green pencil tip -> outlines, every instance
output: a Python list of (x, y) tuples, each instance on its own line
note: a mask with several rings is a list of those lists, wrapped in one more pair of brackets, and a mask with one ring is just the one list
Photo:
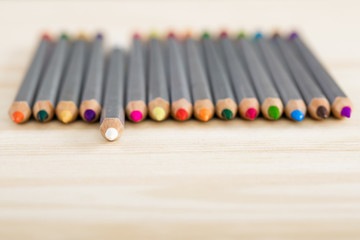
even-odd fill
[(40, 122), (45, 122), (43, 121), (47, 120), (48, 116), (48, 114), (45, 110), (41, 110), (37, 113), (37, 117)]
[(240, 38), (245, 38), (246, 36), (244, 32), (243, 31), (239, 33), (237, 37)]
[(231, 110), (227, 109), (224, 109), (221, 114), (223, 118), (226, 118), (224, 119), (228, 120), (232, 119), (233, 114)]
[(280, 116), (280, 112), (278, 108), (279, 107), (274, 106), (270, 106), (268, 109), (268, 115), (275, 120), (277, 120)]
[(204, 32), (203, 34), (203, 38), (210, 38), (210, 34), (208, 32)]
[(64, 32), (61, 36), (61, 39), (68, 39), (68, 37)]

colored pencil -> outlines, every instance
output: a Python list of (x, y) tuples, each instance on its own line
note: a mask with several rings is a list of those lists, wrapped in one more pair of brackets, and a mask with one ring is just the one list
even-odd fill
[(43, 34), (42, 38), (33, 57), (30, 65), (25, 76), (16, 96), (14, 101), (11, 106), (9, 110), (9, 115), (12, 120), (16, 123), (21, 123), (25, 122), (30, 118), (36, 92), (36, 90), (40, 82), (41, 76), (43, 74), (47, 60), (49, 57), (51, 50), (51, 40), (47, 34)]
[(173, 118), (179, 121), (184, 121), (188, 119), (192, 116), (193, 109), (191, 95), (184, 62), (182, 46), (180, 44), (173, 33), (168, 34), (167, 47), (167, 52), (168, 60), (170, 89), (171, 107), (171, 114)]
[(213, 94), (216, 105), (216, 113), (219, 118), (226, 120), (232, 119), (236, 116), (237, 112), (237, 106), (230, 82), (226, 74), (226, 71), (221, 60), (217, 47), (214, 42), (210, 39), (210, 35), (205, 31), (202, 38), (202, 44), (204, 49), (207, 68), (207, 72), (208, 71)]
[(298, 53), (305, 64), (312, 73), (315, 79), (322, 90), (325, 94), (331, 104), (331, 108), (333, 115), (337, 118), (350, 118), (352, 109), (352, 104), (351, 100), (347, 97), (343, 91), (338, 85), (333, 78), (321, 63), (318, 59), (301, 39), (297, 33), (293, 32), (290, 36), (291, 41), (296, 47)]
[(273, 40), (274, 43), (281, 55), (284, 63), (292, 74), (293, 78), (301, 93), (307, 105), (309, 114), (313, 118), (319, 120), (325, 119), (329, 116), (330, 112), (330, 105), (328, 101), (325, 96), (315, 82), (313, 78), (307, 70), (302, 64), (300, 60), (296, 57), (295, 53), (287, 41), (286, 41), (277, 35), (274, 35)]
[(65, 74), (65, 77), (63, 81), (59, 96), (58, 103), (56, 107), (56, 115), (59, 120), (64, 123), (69, 123), (77, 119), (78, 111), (82, 82), (86, 61), (86, 52), (87, 48), (86, 43), (83, 38), (79, 38), (75, 43), (71, 50), (71, 55), (69, 61), (69, 65)]
[(273, 46), (270, 41), (259, 36), (257, 44), (262, 54), (262, 59), (269, 72), (276, 87), (281, 97), (282, 101), (285, 106), (285, 113), (288, 118), (297, 121), (302, 121), (306, 113), (306, 106), (298, 89), (284, 65), (283, 65), (274, 51)]
[(134, 34), (132, 48), (130, 53), (130, 57), (128, 77), (127, 81), (126, 102), (126, 113), (128, 118), (132, 121), (137, 122), (141, 121), (146, 118), (147, 114), (146, 95), (146, 83), (145, 79), (144, 56), (144, 51), (142, 42), (138, 34)]
[(148, 49), (149, 54), (148, 55), (148, 84), (148, 109), (150, 117), (154, 120), (159, 121), (163, 121), (168, 117), (170, 109), (168, 87), (165, 69), (164, 62), (163, 50), (160, 41), (154, 33), (150, 37)]
[(54, 108), (56, 103), (58, 91), (65, 66), (67, 58), (69, 46), (69, 41), (67, 35), (63, 34), (58, 41), (54, 49), (54, 51), (47, 67), (38, 91), (33, 109), (33, 114), (36, 119), (41, 122), (46, 122), (52, 119), (54, 115)]
[(199, 43), (193, 39), (188, 35), (185, 39), (185, 51), (186, 59), (189, 75), (190, 83), (194, 104), (194, 108), (193, 112), (196, 119), (203, 121), (207, 121), (213, 117), (215, 109), (212, 99), (211, 91), (207, 77), (202, 54), (201, 50), (199, 47)]
[(100, 117), (103, 90), (104, 66), (103, 46), (103, 36), (100, 34), (98, 34), (93, 41), (90, 52), (90, 57), (88, 66), (83, 86), (83, 90), (81, 99), (80, 110), (80, 116), (84, 121), (89, 123), (94, 122)]
[(261, 105), (261, 111), (264, 117), (270, 120), (276, 120), (280, 118), (283, 112), (283, 104), (275, 87), (267, 71), (261, 61), (258, 50), (255, 45), (254, 41), (255, 42), (260, 35), (255, 35), (253, 40), (254, 42), (251, 42), (247, 39), (240, 36), (238, 43), (239, 49), (239, 53), (243, 58), (254, 85), (256, 91)]
[(229, 38), (227, 33), (225, 31), (220, 34), (220, 42), (225, 61), (235, 94), (239, 108), (239, 112), (241, 117), (248, 120), (254, 120), (258, 116), (259, 112), (259, 103), (255, 91), (245, 70), (244, 65), (239, 58), (236, 53), (233, 43)]
[(109, 141), (113, 141), (119, 138), (122, 133), (124, 129), (125, 120), (124, 105), (124, 87), (125, 83), (124, 54), (119, 48), (114, 48), (112, 51), (107, 72), (106, 87), (104, 95), (104, 103), (101, 115), (100, 124), (100, 131), (104, 138)]

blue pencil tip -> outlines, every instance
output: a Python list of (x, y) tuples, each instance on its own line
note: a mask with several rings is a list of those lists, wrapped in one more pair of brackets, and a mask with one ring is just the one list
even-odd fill
[(263, 36), (261, 32), (257, 32), (254, 36), (254, 39), (257, 40), (263, 38)]
[(304, 114), (299, 110), (295, 110), (291, 113), (291, 117), (296, 121), (302, 121), (304, 118)]

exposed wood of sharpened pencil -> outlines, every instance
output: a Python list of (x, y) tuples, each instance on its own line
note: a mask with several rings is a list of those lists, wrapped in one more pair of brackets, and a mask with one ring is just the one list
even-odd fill
[(101, 115), (100, 124), (100, 131), (104, 138), (110, 141), (113, 141), (119, 138), (121, 134), (124, 129), (125, 122), (124, 103), (124, 88), (125, 84), (124, 53), (118, 48), (114, 48), (112, 51), (109, 63), (106, 82), (106, 86), (104, 94), (104, 103)]
[(87, 122), (94, 122), (99, 118), (101, 110), (102, 98), (103, 89), (104, 69), (103, 42), (102, 36), (98, 35), (94, 40), (92, 44), (89, 57), (90, 57), (89, 62), (87, 69), (83, 86), (80, 108), (80, 115), (83, 120)]
[(81, 89), (84, 72), (86, 61), (86, 44), (83, 40), (79, 40), (75, 42), (75, 43), (71, 51), (72, 51), (67, 70), (60, 92), (59, 96), (59, 100), (56, 109), (56, 114), (58, 119), (64, 123), (68, 123), (73, 121), (77, 118), (78, 114), (78, 109), (80, 98)]
[[(231, 119), (235, 117), (237, 112), (237, 107), (236, 100), (233, 94), (231, 87), (230, 82), (226, 74), (226, 72), (215, 45), (210, 38), (205, 37), (202, 42), (204, 47), (206, 63), (211, 85), (215, 103), (216, 103), (216, 113), (219, 118), (224, 119)], [(227, 109), (232, 113), (227, 118), (222, 112)]]
[(145, 79), (144, 56), (144, 51), (142, 42), (140, 38), (134, 36), (132, 48), (130, 54), (129, 70), (128, 74), (126, 96), (126, 113), (129, 119), (136, 122), (141, 121), (146, 118), (147, 114), (146, 95), (146, 83)]
[(9, 110), (9, 114), (11, 119), (17, 123), (22, 123), (27, 121), (31, 115), (31, 110), (33, 106), (34, 101), (37, 88), (39, 85), (42, 73), (43, 73), (48, 59), (51, 51), (51, 41), (47, 37), (43, 37), (40, 42), (25, 76), (16, 96), (14, 101)]
[(274, 37), (273, 41), (279, 54), (281, 54), (283, 63), (288, 66), (288, 68), (292, 74), (293, 78), (295, 81), (308, 107), (308, 111), (311, 117), (318, 120), (324, 119), (318, 115), (318, 103), (323, 103), (323, 107), (328, 112), (324, 115), (328, 116), (330, 112), (330, 106), (324, 95), (318, 86), (317, 86), (312, 77), (307, 71), (300, 61), (296, 57), (293, 51), (290, 47), (288, 42), (283, 39), (279, 37)]
[(151, 118), (157, 121), (161, 121), (165, 120), (168, 116), (170, 111), (169, 96), (168, 87), (164, 63), (162, 48), (161, 44), (159, 40), (152, 37), (149, 42), (148, 51), (148, 86), (148, 108), (149, 114)]
[[(56, 103), (58, 91), (60, 84), (65, 65), (69, 47), (69, 42), (67, 37), (62, 36), (58, 41), (56, 45), (53, 53), (44, 75), (39, 89), (36, 98), (33, 110), (34, 117), (38, 120), (42, 122), (46, 122), (52, 119), (54, 112), (54, 107)], [(38, 115), (38, 113), (43, 110), (47, 114), (43, 119), (43, 115)]]

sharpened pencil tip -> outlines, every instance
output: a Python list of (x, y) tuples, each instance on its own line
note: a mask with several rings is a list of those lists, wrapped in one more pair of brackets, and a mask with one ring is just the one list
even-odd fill
[(141, 39), (141, 37), (139, 33), (137, 32), (136, 31), (133, 35), (133, 38), (136, 39)]
[(199, 115), (200, 120), (204, 121), (208, 121), (210, 119), (211, 115), (211, 111), (207, 108), (202, 108), (201, 110), (200, 108)]
[(302, 121), (304, 119), (304, 115), (303, 112), (302, 112), (299, 110), (295, 110), (291, 112), (291, 116), (293, 120), (298, 121)]
[(103, 35), (100, 33), (99, 32), (96, 36), (97, 39), (103, 39)]
[(327, 118), (328, 117), (328, 113), (327, 109), (323, 106), (319, 106), (317, 109), (316, 113), (318, 117), (322, 118), (323, 119)]
[(220, 33), (220, 37), (223, 38), (227, 38), (228, 37), (228, 33), (224, 30)]
[(69, 123), (72, 119), (73, 115), (70, 111), (66, 110), (62, 111), (61, 112), (59, 117), (60, 119), (63, 123)]
[(268, 109), (268, 114), (272, 119), (277, 120), (280, 116), (280, 112), (278, 108), (279, 107), (274, 106), (270, 106)]
[(182, 108), (181, 108), (176, 112), (176, 116), (178, 119), (179, 120), (183, 121), (187, 119), (188, 118), (188, 114), (187, 110), (186, 110)]
[(202, 36), (204, 38), (210, 38), (210, 34), (208, 32), (204, 32)]
[(130, 115), (131, 120), (133, 120), (135, 122), (139, 122), (143, 117), (143, 115), (141, 111), (135, 110), (137, 111), (132, 111)]
[(87, 109), (86, 111), (85, 109), (84, 116), (85, 120), (89, 123), (93, 121), (95, 119), (96, 115), (95, 111), (91, 109)]
[(292, 40), (298, 37), (298, 34), (294, 31), (290, 34), (289, 39)]
[(61, 36), (61, 39), (68, 39), (68, 37), (64, 32)]
[(246, 111), (245, 115), (248, 119), (253, 120), (255, 119), (258, 113), (256, 109), (254, 108), (250, 108)]
[(47, 120), (48, 118), (48, 114), (45, 110), (41, 110), (37, 113), (37, 117), (38, 121), (43, 122)]
[(257, 32), (254, 36), (254, 40), (262, 39), (263, 37), (262, 33), (261, 32)]
[(43, 33), (42, 38), (43, 39), (47, 39), (45, 40), (51, 41), (51, 38), (49, 34), (47, 33)]
[(168, 38), (175, 38), (175, 36), (174, 32), (170, 31), (168, 34)]
[(161, 107), (156, 107), (153, 109), (153, 113), (154, 117), (157, 121), (161, 121), (165, 119), (166, 115), (166, 114), (165, 110)]
[(221, 114), (224, 119), (228, 120), (232, 119), (233, 115), (232, 111), (228, 109), (224, 109)]
[(241, 31), (241, 33), (240, 31), (237, 37), (237, 38), (241, 38), (240, 39), (247, 37), (246, 36), (245, 32)]
[(108, 128), (105, 133), (105, 136), (107, 140), (112, 141), (116, 139), (117, 139), (118, 135), (118, 131), (114, 128)]
[(21, 123), (24, 119), (24, 115), (23, 113), (19, 111), (15, 111), (12, 115), (12, 120), (16, 123)]
[(341, 112), (341, 116), (348, 118), (352, 117), (351, 116), (351, 111), (352, 111), (351, 107), (347, 106), (346, 106), (342, 108)]

